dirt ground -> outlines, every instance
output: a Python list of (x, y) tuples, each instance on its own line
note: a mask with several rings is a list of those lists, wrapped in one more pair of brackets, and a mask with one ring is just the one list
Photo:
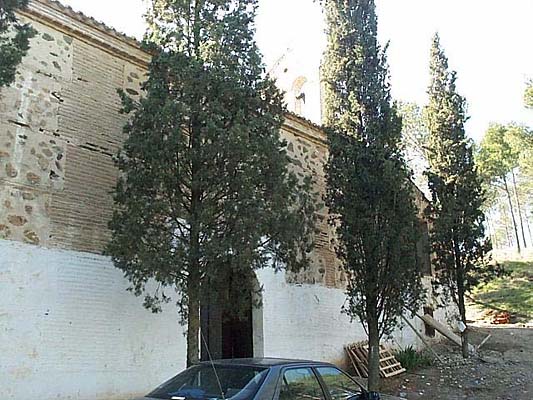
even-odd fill
[(493, 399), (533, 400), (533, 323), (524, 321), (505, 325), (491, 325), (486, 316), (472, 306), (471, 315), (474, 320), (470, 325), (471, 332), (470, 339), (472, 344), (479, 345), (488, 334), (493, 335), (479, 351), (478, 356), (467, 360), (462, 360), (459, 347), (444, 342), (433, 348), (445, 359), (443, 363), (436, 361), (432, 367), (425, 368), (384, 381), (383, 392), (408, 399), (428, 399), (437, 400), (474, 399), (484, 400)]

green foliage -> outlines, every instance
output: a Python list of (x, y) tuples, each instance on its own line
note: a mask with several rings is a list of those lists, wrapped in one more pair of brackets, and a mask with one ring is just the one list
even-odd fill
[(398, 362), (408, 371), (412, 371), (416, 370), (420, 368), (427, 367), (433, 365), (433, 360), (427, 351), (423, 350), (416, 350), (413, 346), (409, 346), (405, 348), (395, 352), (395, 357)]
[(401, 151), (401, 119), (391, 100), (386, 53), (377, 42), (377, 19), (374, 1), (366, 0), (326, 1), (325, 8), (328, 27), (328, 45), (323, 71), (325, 86), (325, 123), (327, 127), (330, 152), (327, 168), (327, 203), (332, 213), (332, 224), (335, 228), (339, 242), (336, 251), (348, 278), (347, 299), (344, 311), (353, 318), (359, 318), (369, 332), (369, 339), (373, 340), (391, 334), (404, 310), (417, 310), (423, 295), (420, 271), (416, 261), (417, 217), (412, 194), (414, 190), (409, 179), (410, 175)]
[(432, 248), (435, 254), (434, 265), (436, 272), (435, 288), (447, 297), (451, 297), (459, 307), (462, 319), (466, 324), (464, 297), (479, 281), (492, 278), (497, 271), (488, 264), (487, 253), (492, 247), (485, 237), (482, 207), (485, 197), (481, 180), (474, 162), (472, 142), (465, 137), (464, 124), (466, 120), (466, 101), (456, 92), (456, 73), (448, 71), (448, 61), (441, 47), (439, 36), (435, 35), (431, 52), (431, 83), (428, 91), (429, 101), (427, 108), (429, 134), (428, 147), (428, 157), (429, 165), (428, 176), (433, 204), (426, 212), (433, 222), (432, 239)]
[(336, 252), (347, 277), (347, 300), (343, 310), (353, 319), (359, 319), (367, 330), (369, 341), (369, 388), (376, 391), (379, 386), (379, 342), (381, 337), (391, 334), (404, 310), (417, 310), (424, 296), (420, 267), (416, 261), (417, 220), (409, 171), (403, 158), (401, 140), (402, 121), (391, 99), (386, 52), (377, 42), (377, 17), (373, 0), (326, 0), (324, 4), (328, 28), (328, 45), (322, 70), (324, 82), (324, 121), (328, 131), (329, 157), (326, 168), (327, 184), (326, 202), (332, 214), (331, 223), (336, 230), (337, 240)]
[(520, 316), (528, 321), (533, 319), (533, 261), (506, 261), (502, 263), (508, 273), (504, 276), (482, 285), (476, 288), (473, 292), (474, 299), (491, 307), (506, 310), (513, 314)]
[(496, 124), (492, 124), (486, 132), (476, 156), (476, 160), (481, 174), (488, 182), (501, 183), (510, 172), (518, 166), (520, 155), (520, 149), (514, 141), (518, 139), (519, 133), (516, 131), (521, 128), (513, 125), (507, 126)]
[[(115, 200), (117, 208), (110, 225), (113, 236), (108, 248), (116, 266), (122, 270), (130, 281), (135, 295), (145, 295), (145, 306), (160, 312), (162, 302), (169, 302), (168, 290), (179, 293), (178, 309), (188, 324), (189, 362), (198, 356), (198, 308), (208, 297), (223, 305), (230, 298), (240, 302), (227, 305), (226, 312), (238, 316), (251, 302), (256, 285), (254, 270), (265, 267), (298, 269), (306, 266), (314, 220), (314, 200), (310, 191), (311, 179), (299, 180), (289, 169), (289, 159), (279, 133), (284, 116), (283, 96), (271, 80), (262, 78), (263, 67), (253, 36), (256, 0), (222, 1), (155, 0), (149, 15), (151, 45), (155, 50), (159, 44), (164, 50), (157, 53), (150, 66), (149, 80), (144, 84), (144, 96), (139, 103), (124, 97), (124, 110), (132, 115), (125, 129), (127, 140), (117, 162), (122, 175), (116, 189)], [(152, 279), (159, 283), (158, 289), (150, 291)]]
[[(476, 160), (482, 175), (491, 192), (503, 192), (507, 200), (519, 252), (521, 248), (517, 220), (519, 220), (522, 233), (522, 244), (527, 247), (524, 229), (524, 219), (522, 213), (522, 203), (519, 199), (522, 191), (527, 191), (532, 175), (533, 162), (530, 160), (533, 155), (533, 135), (526, 127), (514, 124), (505, 125), (497, 124), (492, 124), (487, 131), (476, 154)], [(493, 194), (490, 203), (495, 206), (499, 198)], [(516, 207), (513, 203), (511, 185), (515, 193)], [(515, 215), (515, 208), (518, 212), (518, 219)], [(517, 175), (526, 179), (516, 179)]]
[(516, 153), (518, 153), (518, 165), (521, 174), (531, 181), (533, 178), (533, 130), (521, 125), (512, 124), (508, 127), (511, 145)]
[(29, 40), (35, 35), (35, 31), (31, 28), (29, 24), (21, 24), (16, 16), (15, 11), (27, 6), (28, 0), (0, 0), (0, 88), (8, 86), (15, 80), (16, 69), (29, 49)]
[(527, 108), (533, 108), (533, 80), (530, 80), (527, 84), (526, 88), (524, 92), (524, 103)]
[(427, 117), (424, 112), (424, 109), (415, 103), (403, 102), (399, 102), (398, 107), (398, 111), (402, 118), (402, 133), (403, 141), (407, 148), (411, 148), (417, 153), (424, 157), (427, 151), (428, 132), (427, 121)]
[(428, 134), (426, 117), (424, 113), (424, 109), (415, 103), (399, 102), (398, 107), (398, 112), (402, 119), (402, 141), (406, 162), (413, 172), (413, 179), (418, 188), (426, 192), (427, 190), (427, 177), (424, 172), (427, 168), (427, 146)]

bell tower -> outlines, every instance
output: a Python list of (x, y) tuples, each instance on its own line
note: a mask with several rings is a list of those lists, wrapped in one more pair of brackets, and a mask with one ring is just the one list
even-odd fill
[(308, 62), (306, 54), (301, 54), (291, 49), (287, 49), (275, 63), (268, 72), (270, 76), (276, 80), (277, 86), (285, 92), (285, 101), (289, 111), (313, 122), (320, 123), (321, 113), (320, 87), (319, 70), (318, 66), (314, 66)]

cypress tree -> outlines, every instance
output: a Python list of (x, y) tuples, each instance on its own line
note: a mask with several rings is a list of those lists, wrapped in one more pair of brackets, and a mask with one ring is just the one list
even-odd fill
[[(189, 365), (197, 361), (199, 356), (200, 305), (217, 295), (221, 305), (227, 297), (235, 300), (224, 309), (236, 315), (251, 304), (255, 286), (255, 270), (268, 266), (296, 269), (306, 266), (314, 215), (314, 201), (309, 191), (310, 179), (300, 180), (291, 172), (285, 143), (279, 138), (284, 115), (283, 95), (269, 78), (263, 78), (263, 66), (254, 38), (254, 22), (257, 0), (154, 0), (148, 15), (150, 27), (146, 37), (153, 51), (157, 53), (150, 66), (148, 81), (144, 85), (144, 96), (138, 103), (124, 96), (124, 111), (132, 115), (125, 128), (127, 139), (117, 162), (123, 178), (117, 184), (115, 199), (117, 210), (111, 222), (112, 239), (107, 249), (118, 268), (124, 271), (136, 295), (145, 295), (145, 306), (156, 312), (161, 310), (161, 304), (170, 300), (169, 291), (178, 293), (178, 309), (187, 327), (187, 361)], [(154, 280), (158, 283), (154, 291), (148, 283)]]
[[(467, 326), (465, 302), (465, 295), (481, 280), (489, 277), (495, 271), (488, 266), (487, 253), (491, 249), (489, 241), (485, 239), (484, 224), (485, 219), (482, 209), (485, 198), (481, 180), (474, 162), (472, 142), (465, 135), (464, 124), (467, 120), (465, 99), (457, 93), (456, 86), (457, 73), (449, 71), (448, 63), (437, 33), (433, 40), (430, 65), (431, 81), (428, 92), (429, 102), (427, 109), (429, 137), (428, 142), (428, 153), (429, 168), (427, 172), (432, 199), (432, 208), (427, 210), (433, 224), (431, 239), (436, 276), (435, 285), (438, 291), (454, 301), (458, 307), (461, 321)], [(468, 357), (468, 329), (462, 333), (462, 349), (464, 358)]]
[(347, 277), (347, 300), (344, 310), (352, 319), (359, 319), (367, 331), (369, 342), (369, 389), (375, 392), (379, 385), (379, 345), (381, 338), (391, 334), (405, 310), (418, 310), (424, 291), (421, 282), (420, 265), (415, 261), (417, 215), (413, 199), (414, 189), (409, 179), (410, 175), (401, 151), (402, 122), (391, 99), (386, 52), (377, 42), (377, 17), (373, 0), (329, 0), (324, 2), (327, 21), (328, 44), (323, 70), (325, 93), (324, 113), (330, 150), (327, 168), (327, 190), (326, 201), (332, 215), (331, 223), (335, 227), (338, 240), (336, 251)]
[(29, 40), (36, 34), (29, 24), (21, 24), (16, 16), (15, 11), (27, 6), (29, 0), (0, 0), (0, 88), (11, 85), (15, 79), (16, 69), (29, 49)]

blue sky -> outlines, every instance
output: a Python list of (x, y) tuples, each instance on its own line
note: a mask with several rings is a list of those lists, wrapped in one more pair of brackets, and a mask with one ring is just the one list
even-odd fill
[[(527, 77), (533, 77), (533, 0), (411, 0), (376, 0), (379, 18), (380, 39), (383, 43), (390, 39), (389, 58), (394, 98), (425, 104), (428, 81), (429, 49), (432, 35), (438, 30), (450, 61), (450, 66), (458, 72), (458, 89), (468, 100), (470, 120), (467, 125), (467, 134), (479, 141), (490, 122), (518, 122), (533, 126), (533, 111), (523, 109), (522, 95)], [(259, 0), (259, 13), (257, 21), (257, 39), (266, 61), (269, 66), (290, 48), (298, 54), (301, 63), (318, 74), (318, 67), (325, 44), (324, 25), (320, 7), (312, 0)], [(60, 0), (64, 3), (130, 35), (141, 36), (144, 30), (142, 15), (144, 9), (143, 0)]]

